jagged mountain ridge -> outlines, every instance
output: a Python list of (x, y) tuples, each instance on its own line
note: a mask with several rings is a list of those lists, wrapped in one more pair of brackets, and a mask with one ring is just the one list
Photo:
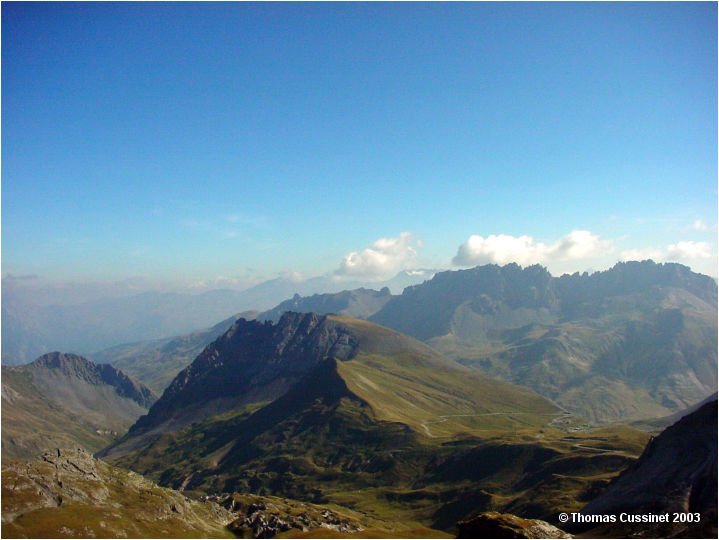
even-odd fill
[[(439, 272), (431, 279), (421, 284), (407, 287), (402, 294), (391, 299), (385, 307), (369, 318), (374, 322), (388, 326), (406, 334), (426, 340), (460, 330), (454, 317), (458, 308), (466, 305), (479, 315), (486, 315), (484, 333), (522, 327), (535, 321), (550, 320), (559, 321), (582, 317), (591, 317), (610, 306), (602, 306), (602, 302), (611, 297), (640, 294), (667, 287), (684, 289), (711, 306), (717, 306), (717, 284), (710, 277), (694, 273), (687, 267), (675, 263), (656, 264), (651, 261), (619, 263), (609, 270), (592, 274), (566, 274), (555, 278), (543, 267), (535, 265), (524, 268), (512, 262), (504, 266), (486, 265), (466, 270)], [(436, 309), (430, 314), (427, 307)]]
[[(489, 380), (443, 357), (423, 343), (378, 325), (344, 317), (286, 312), (278, 323), (239, 320), (223, 335), (205, 349), (194, 362), (179, 374), (151, 410), (132, 427), (130, 436), (154, 430), (175, 430), (192, 422), (249, 404), (272, 401), (283, 394), (311, 369), (327, 358), (338, 359), (339, 373), (348, 380), (356, 395), (373, 394), (378, 383), (373, 378), (383, 378), (383, 383), (406, 384), (405, 392), (416, 391), (422, 393), (422, 386), (442, 384), (432, 380), (444, 373), (488, 387), (497, 385), (516, 397), (517, 392), (513, 387)], [(382, 366), (382, 358), (395, 356), (410, 362), (406, 367), (399, 363)], [(496, 404), (504, 401), (494, 392), (488, 392)], [(367, 360), (361, 362), (349, 362), (358, 355)], [(394, 407), (397, 418), (401, 417), (402, 407)], [(467, 403), (480, 398), (466, 397)], [(473, 392), (469, 391), (458, 395), (469, 396)]]
[(461, 271), (440, 273), (425, 283), (408, 288), (368, 319), (418, 337), (453, 359), (493, 376), (530, 387), (575, 413), (599, 422), (634, 420), (668, 415), (697, 403), (716, 390), (717, 362), (717, 285), (711, 278), (694, 273), (684, 265), (643, 262), (620, 263), (603, 273), (565, 275), (555, 279), (541, 266), (522, 268), (516, 264), (483, 266)]
[[(716, 390), (716, 284), (711, 278), (694, 273), (682, 265), (647, 262), (620, 263), (608, 271), (552, 277), (544, 268), (490, 265), (461, 271), (439, 273), (430, 281), (408, 288), (400, 297), (364, 289), (303, 297), (295, 296), (258, 317), (277, 321), (284, 310), (328, 312), (364, 317), (381, 304), (385, 305), (370, 319), (418, 337), (449, 357), (489, 375), (529, 387), (578, 414), (597, 422), (634, 421), (671, 415), (695, 404)], [(161, 352), (150, 346), (151, 353), (117, 363), (159, 390), (168, 384), (173, 373), (185, 367), (200, 348)], [(148, 380), (147, 368), (140, 360), (163, 362), (161, 383), (153, 374)], [(100, 358), (113, 359), (113, 351)]]
[(388, 287), (379, 290), (361, 288), (332, 293), (317, 294), (303, 298), (298, 294), (267, 311), (260, 313), (253, 311), (240, 313), (207, 329), (180, 336), (158, 340), (120, 345), (91, 354), (92, 359), (98, 362), (110, 363), (136, 378), (158, 393), (162, 393), (180, 371), (189, 365), (202, 351), (208, 345), (227, 331), (238, 318), (277, 322), (286, 311), (304, 312), (316, 312), (320, 314), (333, 313), (355, 318), (366, 318), (380, 309), (392, 296)]
[(110, 365), (94, 363), (77, 355), (56, 352), (44, 355), (28, 365), (2, 368), (2, 443), (3, 455), (18, 457), (29, 457), (55, 446), (79, 445), (93, 451), (101, 448), (121, 434), (157, 400), (153, 392)]
[(205, 409), (198, 408), (198, 403), (207, 408), (209, 403), (215, 414), (253, 402), (269, 401), (280, 396), (311, 367), (328, 356), (347, 359), (352, 356), (357, 345), (356, 339), (342, 327), (316, 314), (304, 316), (288, 312), (279, 324), (238, 319), (228, 331), (205, 349), (191, 365), (177, 375), (154, 408), (133, 427), (134, 431), (143, 430), (174, 418), (185, 424), (198, 415), (209, 416)]
[[(142, 438), (151, 439), (154, 434), (178, 430), (192, 423), (253, 404), (269, 403), (271, 409), (293, 390), (302, 393), (312, 381), (299, 382), (324, 362), (333, 361), (333, 383), (361, 406), (369, 406), (377, 420), (401, 422), (429, 436), (477, 424), (479, 417), (491, 412), (549, 415), (558, 413), (558, 409), (532, 393), (485, 377), (443, 357), (421, 342), (392, 330), (367, 322), (343, 317), (286, 312), (278, 323), (239, 320), (223, 335), (205, 349), (194, 362), (179, 374), (147, 415), (139, 419), (125, 438), (107, 452), (116, 456), (135, 447)], [(431, 430), (425, 422), (439, 420), (442, 413), (456, 416)]]

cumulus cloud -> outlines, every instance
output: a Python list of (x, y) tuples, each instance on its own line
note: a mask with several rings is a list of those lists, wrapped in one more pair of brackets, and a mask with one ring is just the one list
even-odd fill
[(364, 279), (369, 281), (387, 279), (402, 270), (414, 267), (417, 261), (418, 251), (422, 246), (421, 241), (414, 235), (408, 232), (404, 232), (393, 238), (381, 238), (377, 240), (370, 246), (361, 251), (354, 251), (344, 256), (339, 268), (335, 272), (335, 276), (342, 278), (347, 277)]
[(683, 260), (704, 259), (712, 257), (711, 249), (708, 243), (706, 242), (682, 241), (668, 246), (667, 251), (667, 260)]
[(476, 235), (470, 236), (468, 240), (459, 246), (457, 253), (451, 262), (457, 266), (471, 266), (485, 264), (505, 264), (513, 262), (523, 265), (593, 258), (604, 255), (612, 250), (612, 241), (601, 240), (599, 236), (585, 230), (576, 230), (551, 244), (547, 244), (535, 241), (532, 237), (524, 235), (519, 237), (501, 234), (484, 237)]
[(621, 260), (639, 260), (652, 259), (658, 262), (673, 262), (694, 261), (702, 259), (708, 259), (713, 256), (710, 245), (706, 242), (685, 241), (681, 241), (674, 244), (672, 244), (663, 249), (659, 248), (649, 248), (628, 250), (621, 253)]

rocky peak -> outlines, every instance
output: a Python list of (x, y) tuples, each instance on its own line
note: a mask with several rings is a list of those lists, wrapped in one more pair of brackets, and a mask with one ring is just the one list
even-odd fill
[(277, 323), (239, 320), (223, 335), (205, 349), (190, 366), (178, 374), (161, 398), (152, 408), (146, 417), (141, 418), (132, 430), (143, 429), (164, 421), (188, 406), (221, 400), (236, 404), (246, 402), (245, 398), (260, 401), (278, 397), (303, 375), (328, 357), (342, 361), (351, 359), (357, 352), (359, 341), (350, 329), (332, 318), (314, 313), (286, 312)]
[(96, 375), (95, 364), (89, 360), (79, 355), (55, 351), (41, 356), (28, 365), (31, 368), (40, 368), (58, 370), (66, 375), (75, 376), (93, 382), (97, 380)]
[(32, 373), (38, 370), (46, 370), (55, 371), (69, 377), (79, 379), (94, 385), (108, 385), (114, 387), (118, 394), (134, 401), (144, 408), (149, 408), (157, 399), (153, 392), (143, 385), (135, 381), (121, 371), (109, 364), (97, 364), (79, 355), (56, 352), (52, 352), (41, 356), (27, 366)]

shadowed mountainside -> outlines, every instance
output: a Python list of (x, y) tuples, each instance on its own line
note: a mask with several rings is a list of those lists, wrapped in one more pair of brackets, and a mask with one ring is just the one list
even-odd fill
[[(599, 496), (582, 509), (581, 513), (586, 516), (598, 514), (619, 516), (622, 512), (630, 514), (670, 514), (669, 523), (620, 523), (618, 517), (616, 523), (593, 528), (590, 524), (574, 526), (577, 531), (592, 529), (588, 534), (599, 536), (624, 537), (630, 534), (648, 537), (688, 537), (715, 538), (717, 534), (717, 401), (713, 400), (675, 423), (650, 441), (640, 458), (627, 469)], [(697, 514), (701, 517), (690, 521), (673, 522), (673, 512)]]
[(292, 298), (281, 303), (272, 309), (261, 313), (254, 311), (240, 313), (215, 325), (212, 328), (177, 337), (120, 345), (91, 354), (93, 360), (114, 365), (142, 382), (160, 395), (179, 372), (190, 364), (202, 351), (208, 345), (227, 331), (237, 318), (264, 320), (278, 321), (286, 311), (326, 314), (331, 313), (359, 318), (366, 318), (376, 312), (392, 297), (388, 287), (378, 291), (362, 288), (335, 293), (317, 294), (307, 297), (303, 297), (297, 294)]

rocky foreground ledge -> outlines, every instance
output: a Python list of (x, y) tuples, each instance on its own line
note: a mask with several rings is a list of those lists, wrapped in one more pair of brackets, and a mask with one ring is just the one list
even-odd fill
[(110, 466), (81, 449), (56, 449), (30, 461), (2, 461), (2, 538), (170, 538), (189, 537), (212, 538), (269, 538), (282, 533), (291, 535), (321, 529), (330, 534), (353, 534), (368, 526), (362, 520), (367, 518), (349, 510), (341, 511), (318, 505), (269, 496), (231, 494), (204, 496), (197, 500), (189, 498), (179, 491), (161, 487), (140, 475), (131, 471)]
[(214, 503), (193, 501), (176, 491), (160, 487), (134, 472), (109, 466), (81, 449), (57, 450), (46, 453), (34, 461), (18, 461), (2, 460), (2, 538), (42, 537), (71, 538), (143, 537), (166, 538), (193, 536), (197, 537), (232, 538), (232, 534), (224, 526), (235, 518), (229, 511)]
[(485, 512), (470, 520), (457, 523), (458, 538), (492, 538), (503, 539), (507, 538), (522, 539), (558, 539), (573, 538), (573, 536), (542, 520), (520, 518), (512, 514), (504, 514), (496, 512)]

